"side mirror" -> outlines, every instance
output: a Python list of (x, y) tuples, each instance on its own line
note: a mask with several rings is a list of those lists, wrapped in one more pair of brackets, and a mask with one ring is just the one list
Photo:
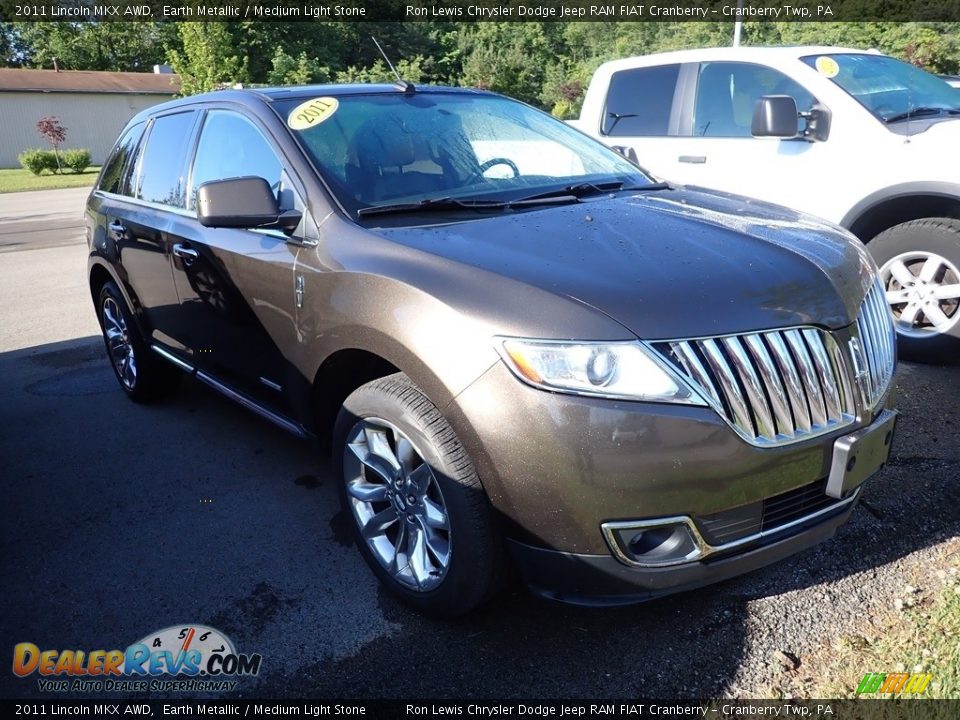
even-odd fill
[(252, 176), (213, 181), (202, 184), (197, 191), (197, 218), (203, 226), (215, 228), (277, 228), (288, 234), (292, 233), (299, 224), (302, 214), (297, 211), (281, 212), (275, 195), (268, 182), (262, 178)]
[(798, 111), (795, 99), (787, 95), (770, 95), (760, 97), (755, 103), (752, 117), (751, 132), (754, 137), (761, 137), (795, 138), (797, 134)]
[(826, 141), (829, 135), (831, 124), (832, 115), (829, 109), (822, 105), (816, 103), (808, 113), (801, 113), (801, 117), (806, 118), (807, 124), (803, 134), (805, 138), (821, 141)]

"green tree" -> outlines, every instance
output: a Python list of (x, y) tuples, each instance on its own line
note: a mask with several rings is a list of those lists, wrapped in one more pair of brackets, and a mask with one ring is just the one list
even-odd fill
[(267, 82), (271, 85), (301, 85), (315, 83), (330, 82), (331, 72), (329, 68), (320, 64), (317, 59), (308, 57), (304, 50), (296, 59), (286, 53), (281, 47), (277, 47), (272, 60), (272, 69), (267, 76)]
[(168, 52), (168, 60), (181, 79), (181, 94), (185, 96), (208, 91), (232, 84), (247, 81), (247, 62), (237, 55), (231, 34), (224, 23), (210, 22), (185, 22), (176, 25), (182, 45), (182, 50), (173, 49)]
[(152, 22), (125, 23), (121, 22), (20, 22), (10, 24), (10, 38), (19, 43), (21, 56), (18, 63), (29, 67), (52, 68), (54, 57), (62, 69), (79, 70), (135, 71), (149, 71), (153, 65), (164, 61), (166, 47), (170, 44), (174, 29), (172, 25)]

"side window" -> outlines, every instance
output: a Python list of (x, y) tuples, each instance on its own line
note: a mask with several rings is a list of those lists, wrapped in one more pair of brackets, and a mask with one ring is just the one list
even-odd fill
[(103, 170), (98, 187), (101, 191), (118, 194), (128, 194), (125, 179), (133, 165), (134, 153), (145, 127), (145, 123), (138, 123), (127, 130), (115, 147)]
[(281, 181), (282, 166), (272, 147), (260, 131), (248, 120), (234, 112), (213, 110), (208, 113), (202, 129), (192, 172), (190, 194), (190, 207), (195, 207), (195, 195), (199, 186), (208, 181), (247, 176), (262, 177), (276, 189)]
[(611, 78), (601, 128), (602, 134), (609, 136), (663, 136), (667, 135), (680, 64), (645, 68), (630, 69), (614, 73)]
[[(745, 63), (713, 62), (701, 64), (699, 73), (694, 113), (693, 135), (697, 136), (716, 137), (751, 137), (751, 127), (753, 108), (756, 100), (765, 95), (790, 95), (796, 100), (799, 111), (808, 111), (816, 101), (808, 91), (792, 79), (776, 70), (764, 66)], [(802, 127), (802, 121), (798, 120), (798, 132)]]
[(196, 113), (190, 111), (156, 118), (148, 135), (139, 165), (139, 176), (136, 197), (143, 200), (178, 207), (184, 207), (184, 193), (186, 157)]

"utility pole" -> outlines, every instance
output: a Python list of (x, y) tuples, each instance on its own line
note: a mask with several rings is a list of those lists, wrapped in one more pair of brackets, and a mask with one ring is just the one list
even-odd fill
[(738, 10), (737, 15), (737, 19), (735, 22), (733, 43), (733, 47), (740, 47), (741, 32), (742, 28), (741, 12), (743, 8), (743, 0), (738, 0), (737, 6)]

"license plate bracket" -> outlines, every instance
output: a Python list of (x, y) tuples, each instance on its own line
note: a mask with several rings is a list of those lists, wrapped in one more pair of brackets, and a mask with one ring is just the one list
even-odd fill
[(898, 413), (894, 410), (885, 409), (872, 425), (835, 440), (830, 473), (826, 488), (826, 495), (840, 499), (850, 490), (858, 486), (881, 468), (885, 464), (889, 454)]

